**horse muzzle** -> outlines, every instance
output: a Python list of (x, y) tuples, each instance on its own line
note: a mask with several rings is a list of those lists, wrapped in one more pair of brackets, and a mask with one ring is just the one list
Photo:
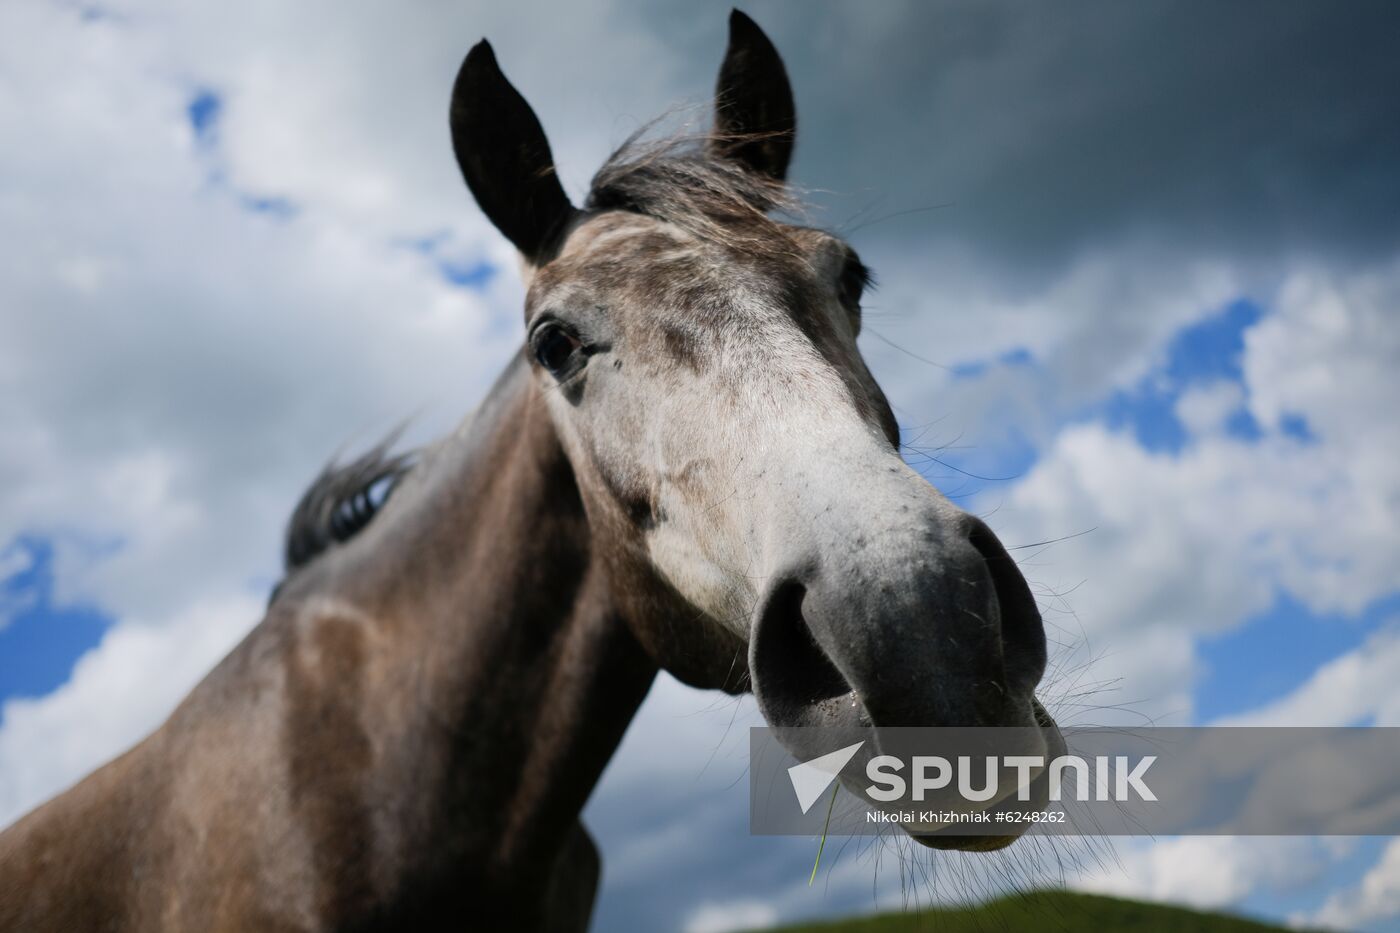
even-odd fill
[[(809, 745), (825, 741), (819, 729), (874, 730), (874, 741), (862, 757), (881, 753), (881, 730), (896, 727), (1011, 727), (988, 735), (1006, 737), (1000, 755), (1040, 755), (1048, 761), (1064, 751), (1058, 726), (1033, 694), (1046, 668), (1046, 644), (1041, 618), (1029, 588), (1009, 554), (983, 522), (937, 499), (919, 518), (890, 527), (862, 530), (849, 540), (814, 549), (789, 563), (790, 571), (774, 575), (754, 620), (749, 649), (750, 673), (759, 708), (779, 740), (801, 761), (825, 752)], [(1002, 836), (963, 836), (943, 833), (913, 834), (919, 842), (936, 848), (995, 849), (1013, 842), (1025, 824), (1007, 823), (1013, 834)], [(1039, 810), (1046, 804), (1046, 783), (1043, 773), (1031, 786), (1031, 801), (997, 800), (988, 806)]]

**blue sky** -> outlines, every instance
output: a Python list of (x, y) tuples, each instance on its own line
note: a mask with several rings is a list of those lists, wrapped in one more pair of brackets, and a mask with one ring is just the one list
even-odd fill
[[(1265, 23), (1242, 9), (1066, 3), (1052, 15), (995, 3), (871, 7), (830, 1), (802, 7), (765, 1), (750, 9), (786, 56), (802, 115), (794, 177), (814, 201), (813, 220), (845, 233), (881, 282), (867, 302), (863, 350), (904, 425), (910, 463), (1017, 549), (1058, 646), (1053, 682), (1076, 721), (1400, 723), (1399, 436), (1390, 401), (1399, 391), (1400, 130), (1378, 89), (1400, 82), (1386, 6), (1290, 4)], [(704, 8), (602, 0), (523, 12), (484, 4), (390, 10), (254, 0), (253, 11), (111, 2), (99, 16), (40, 0), (0, 7), (0, 78), (7, 87), (47, 87), (43, 100), (0, 97), (0, 133), (28, 144), (0, 150), (0, 175), (16, 182), (0, 206), (0, 321), (0, 699), (0, 823), (10, 819), (140, 738), (256, 620), (278, 570), (280, 528), (303, 485), (334, 452), (359, 449), (408, 415), (412, 443), (446, 432), (479, 398), (521, 340), (515, 255), (470, 204), (446, 143), (445, 96), (463, 51), (484, 33), (547, 127), (566, 187), (576, 196), (608, 150), (649, 117), (709, 92), (723, 41), (724, 16)], [(899, 879), (845, 848), (810, 890), (811, 844), (747, 836), (741, 736), (756, 710), (661, 679), (586, 812), (607, 864), (599, 926), (713, 933), (741, 924), (898, 905)], [(1114, 860), (1064, 876), (1023, 849), (1013, 867), (1030, 883), (1051, 882), (1354, 929), (1400, 930), (1400, 847), (1390, 839), (1125, 841)], [(997, 872), (949, 871), (932, 899), (994, 890)], [(587, 73), (560, 72), (580, 47), (591, 51)]]
[(97, 643), (113, 620), (96, 609), (54, 603), (53, 557), (51, 545), (45, 539), (21, 536), (8, 544), (5, 555), (23, 566), (3, 581), (3, 595), (0, 599), (7, 608), (7, 624), (0, 632), (0, 697), (36, 697), (49, 693), (67, 680), (76, 661)]

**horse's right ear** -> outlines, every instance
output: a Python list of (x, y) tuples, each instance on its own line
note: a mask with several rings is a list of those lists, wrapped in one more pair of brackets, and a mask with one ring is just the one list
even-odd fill
[(451, 99), (450, 122), (454, 149), (461, 172), (483, 212), (533, 266), (549, 260), (575, 211), (564, 191), (556, 173), (547, 138), (533, 110), (502, 73), (490, 45), (484, 39), (471, 49), (458, 72)]
[(729, 20), (729, 42), (716, 87), (716, 140), (711, 149), (719, 156), (734, 159), (751, 170), (778, 182), (785, 179), (794, 146), (796, 119), (793, 96), (782, 58), (762, 29), (744, 13), (734, 8)]

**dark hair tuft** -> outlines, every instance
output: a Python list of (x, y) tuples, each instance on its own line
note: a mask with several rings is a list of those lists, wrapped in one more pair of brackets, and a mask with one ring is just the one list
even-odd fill
[(304, 566), (336, 544), (348, 540), (368, 525), (387, 501), (401, 478), (412, 468), (415, 456), (411, 453), (390, 454), (398, 435), (397, 431), (349, 464), (328, 464), (302, 496), (289, 521), (286, 533), (284, 560), (287, 574)]

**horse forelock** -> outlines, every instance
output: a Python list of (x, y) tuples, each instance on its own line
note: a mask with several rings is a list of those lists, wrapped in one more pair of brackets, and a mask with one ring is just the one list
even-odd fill
[(781, 181), (746, 168), (740, 161), (715, 155), (718, 150), (747, 140), (767, 138), (762, 134), (739, 138), (714, 132), (653, 137), (646, 126), (616, 149), (594, 175), (585, 207), (588, 212), (619, 210), (646, 215), (675, 225), (712, 242), (740, 248), (790, 252), (792, 245), (783, 225), (768, 215), (773, 211), (796, 213), (801, 209), (800, 199)]

